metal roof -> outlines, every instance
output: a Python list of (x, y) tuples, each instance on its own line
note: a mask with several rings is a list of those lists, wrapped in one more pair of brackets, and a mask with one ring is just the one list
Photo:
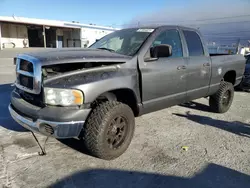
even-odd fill
[(0, 22), (6, 22), (17, 23), (24, 24), (39, 25), (52, 26), (57, 27), (74, 28), (81, 28), (77, 26), (68, 26), (64, 24), (66, 23), (62, 21), (50, 20), (39, 19), (31, 18), (18, 17), (14, 16), (10, 17), (4, 16), (0, 16)]
[(0, 16), (0, 22), (7, 22), (23, 24), (37, 25), (41, 25), (55, 27), (74, 28), (79, 28), (77, 29), (83, 28), (87, 28), (98, 29), (114, 31), (118, 29), (116, 29), (111, 27), (100, 26), (87, 24), (76, 23), (63, 21), (54, 20), (50, 20), (31, 18), (20, 17), (14, 16), (10, 17), (6, 16)]
[(86, 24), (76, 23), (67, 22), (66, 24), (65, 22), (65, 25), (70, 26), (77, 26), (83, 28), (98, 29), (112, 31), (119, 30), (119, 28), (108, 27), (102, 26), (92, 25), (88, 24), (90, 25)]

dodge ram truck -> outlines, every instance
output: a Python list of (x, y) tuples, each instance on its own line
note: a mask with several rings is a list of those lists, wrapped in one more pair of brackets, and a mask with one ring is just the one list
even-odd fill
[(209, 104), (212, 110), (217, 113), (224, 113), (228, 111), (234, 98), (234, 86), (239, 84), (243, 75), (246, 61), (242, 55), (223, 55), (209, 54), (205, 41), (198, 30), (186, 27), (161, 25), (161, 26), (121, 29), (105, 36), (86, 49), (71, 48), (59, 49), (46, 49), (36, 52), (20, 54), (15, 58), (16, 70), (15, 88), (12, 92), (9, 108), (10, 113), (14, 120), (30, 131), (53, 137), (57, 139), (76, 138), (88, 149), (91, 155), (106, 160), (112, 160), (123, 154), (130, 145), (135, 130), (135, 117), (176, 105), (182, 104), (203, 97), (209, 98)]

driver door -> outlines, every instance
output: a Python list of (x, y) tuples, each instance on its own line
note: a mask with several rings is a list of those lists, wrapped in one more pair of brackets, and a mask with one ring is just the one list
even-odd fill
[(187, 82), (186, 78), (187, 76), (187, 62), (183, 56), (183, 46), (181, 38), (178, 29), (169, 29), (162, 31), (156, 36), (151, 45), (147, 53), (149, 53), (151, 47), (161, 44), (167, 44), (172, 46), (172, 55), (169, 57), (164, 57), (149, 61), (139, 57), (139, 64), (141, 73), (142, 91), (142, 96), (144, 112), (142, 113), (146, 113), (162, 109), (178, 104), (185, 102), (186, 98), (186, 94)]

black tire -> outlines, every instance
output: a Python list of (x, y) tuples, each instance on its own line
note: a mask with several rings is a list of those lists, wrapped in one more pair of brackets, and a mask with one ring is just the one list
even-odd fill
[(214, 112), (219, 113), (224, 113), (228, 111), (231, 106), (232, 102), (233, 102), (234, 94), (234, 88), (232, 84), (228, 82), (222, 81), (219, 89), (214, 95), (210, 96), (209, 101), (209, 105)]
[[(97, 105), (93, 110), (88, 118), (84, 127), (83, 133), (83, 137), (86, 147), (90, 153), (92, 155), (99, 158), (107, 160), (111, 160), (116, 158), (123, 154), (127, 149), (130, 144), (134, 134), (135, 124), (135, 118), (132, 109), (128, 105), (115, 101), (106, 101)], [(117, 123), (119, 120), (120, 124)]]

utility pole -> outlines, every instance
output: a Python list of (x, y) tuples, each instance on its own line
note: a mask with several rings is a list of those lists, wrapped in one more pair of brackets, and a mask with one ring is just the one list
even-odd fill
[(43, 34), (44, 44), (44, 48), (46, 48), (46, 37), (45, 26), (43, 24)]

